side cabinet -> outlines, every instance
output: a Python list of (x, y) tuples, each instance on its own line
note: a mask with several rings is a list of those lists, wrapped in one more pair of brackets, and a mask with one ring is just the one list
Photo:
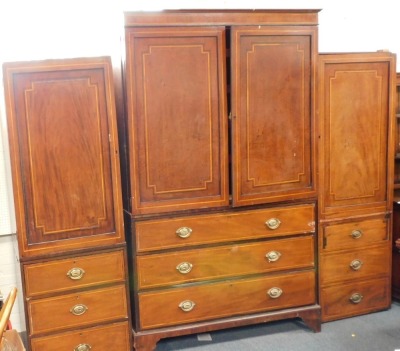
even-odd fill
[(316, 237), (316, 212), (315, 91), (317, 44), (317, 10), (283, 11), (216, 11), (169, 11), (125, 14), (126, 57), (124, 74), (126, 87), (126, 128), (129, 164), (121, 168), (129, 171), (126, 212), (134, 341), (135, 351), (154, 351), (158, 339), (288, 318), (300, 318), (314, 331), (320, 331), (320, 307), (318, 303)]
[(394, 102), (395, 74), (395, 56), (389, 53), (377, 52), (378, 53), (340, 54), (328, 54), (319, 56), (319, 119), (320, 145), (319, 152), (320, 178), (319, 205), (320, 299), (323, 321), (333, 320), (388, 308), (391, 302), (391, 272), (393, 173)]
[(118, 350), (130, 350), (129, 310), (126, 281), (126, 255), (120, 183), (119, 156), (111, 60), (105, 58), (76, 59), (7, 63), (3, 66), (17, 227), (17, 236), (23, 281), (29, 343), (32, 351), (64, 349), (89, 350), (96, 345), (98, 350), (107, 350), (111, 348), (98, 341), (98, 335), (107, 330), (115, 330), (121, 337)]

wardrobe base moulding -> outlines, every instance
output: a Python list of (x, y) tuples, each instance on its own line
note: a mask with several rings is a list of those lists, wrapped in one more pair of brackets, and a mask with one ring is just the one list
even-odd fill
[(207, 321), (203, 323), (198, 323), (165, 328), (158, 328), (153, 330), (139, 331), (133, 330), (134, 348), (135, 351), (150, 351), (155, 350), (157, 342), (161, 339), (199, 333), (203, 333), (217, 330), (244, 326), (269, 322), (286, 319), (300, 318), (313, 332), (321, 332), (321, 324), (320, 319), (321, 309), (319, 305), (315, 305), (306, 307), (296, 308), (265, 313), (260, 313), (252, 315), (240, 316), (232, 318), (221, 319), (213, 321)]

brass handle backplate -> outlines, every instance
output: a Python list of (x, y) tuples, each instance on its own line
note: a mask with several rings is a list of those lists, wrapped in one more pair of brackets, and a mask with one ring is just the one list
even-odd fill
[(354, 260), (350, 263), (350, 267), (355, 271), (356, 271), (360, 270), (363, 264), (362, 260), (356, 259)]
[(74, 351), (88, 351), (92, 349), (91, 345), (87, 344), (81, 344), (77, 345), (74, 349)]
[(183, 262), (179, 264), (178, 264), (176, 268), (181, 274), (185, 274), (189, 273), (192, 269), (193, 265), (191, 263), (187, 262)]
[(278, 261), (281, 256), (281, 253), (277, 251), (271, 251), (266, 254), (266, 258), (267, 258), (269, 262), (274, 262)]
[(176, 234), (181, 238), (187, 238), (191, 235), (192, 231), (193, 230), (189, 227), (180, 227), (180, 228), (176, 230)]
[(361, 302), (363, 298), (363, 297), (364, 296), (359, 293), (355, 293), (351, 295), (350, 300), (352, 303), (357, 304)]
[(278, 218), (269, 218), (265, 223), (268, 228), (272, 230), (274, 230), (278, 228), (280, 226), (281, 222)]
[(82, 279), (85, 273), (85, 271), (81, 268), (72, 268), (67, 272), (67, 276), (71, 279), (74, 280), (78, 280)]
[(189, 300), (185, 300), (180, 303), (179, 306), (180, 307), (182, 311), (186, 312), (190, 312), (194, 308), (196, 304), (193, 301)]
[(277, 287), (272, 287), (274, 288), (270, 288), (267, 293), (270, 297), (276, 299), (274, 298), (279, 298), (282, 294), (283, 293), (282, 289), (281, 289)]
[(362, 230), (356, 229), (351, 232), (351, 236), (353, 239), (357, 239), (361, 238), (363, 234)]
[(70, 312), (74, 315), (79, 316), (84, 314), (88, 309), (88, 307), (83, 304), (78, 304), (74, 306), (70, 309)]

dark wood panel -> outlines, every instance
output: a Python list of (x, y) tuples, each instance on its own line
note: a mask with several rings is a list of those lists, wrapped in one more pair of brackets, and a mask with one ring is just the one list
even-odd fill
[(313, 61), (315, 53), (314, 31), (302, 29), (296, 36), (286, 32), (285, 28), (271, 30), (267, 28), (234, 28), (232, 30), (232, 55), (233, 65), (232, 72), (233, 104), (232, 108), (233, 120), (233, 199), (235, 206), (275, 201), (315, 195), (314, 112), (313, 108), (314, 94), (313, 90), (314, 70)]
[(328, 217), (339, 217), (341, 212), (350, 215), (362, 214), (363, 209), (376, 212), (387, 210), (392, 198), (393, 168), (393, 149), (388, 147), (393, 141), (393, 132), (394, 112), (392, 96), (395, 76), (393, 72), (394, 66), (393, 55), (386, 53), (371, 53), (373, 54), (333, 55), (322, 55), (320, 59), (320, 83), (321, 143), (321, 201), (322, 215)]
[(132, 197), (132, 212), (136, 214), (161, 212), (202, 207), (216, 207), (228, 204), (227, 135), (227, 124), (224, 55), (224, 30), (220, 28), (181, 28), (177, 29), (169, 28), (161, 31), (156, 28), (146, 29), (127, 29), (127, 59), (126, 66), (129, 130), (131, 135), (130, 146)]
[(110, 60), (106, 59), (88, 59), (54, 60), (39, 62), (9, 64), (4, 66), (5, 86), (7, 101), (7, 112), (9, 129), (18, 233), (20, 240), (21, 255), (25, 256), (55, 251), (55, 247), (62, 246), (64, 250), (122, 242), (123, 236), (118, 149), (113, 94), (111, 65)]

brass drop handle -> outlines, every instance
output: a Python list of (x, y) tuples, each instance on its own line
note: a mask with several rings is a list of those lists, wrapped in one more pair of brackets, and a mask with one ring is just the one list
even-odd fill
[(179, 237), (184, 239), (189, 237), (191, 235), (192, 231), (193, 230), (189, 227), (180, 227), (180, 228), (176, 230), (176, 233)]
[(357, 229), (353, 230), (351, 233), (351, 237), (354, 239), (358, 239), (362, 237), (363, 233), (361, 230)]
[(269, 262), (274, 262), (278, 261), (281, 256), (281, 253), (277, 251), (271, 251), (266, 254), (266, 258), (267, 258)]
[(193, 265), (191, 263), (187, 262), (183, 262), (179, 264), (178, 264), (176, 268), (181, 274), (185, 274), (189, 273), (192, 269)]
[(355, 293), (351, 295), (350, 300), (352, 303), (357, 304), (361, 302), (363, 298), (363, 297), (364, 296), (359, 293)]
[(270, 297), (274, 299), (279, 298), (282, 294), (283, 293), (282, 289), (281, 289), (277, 287), (272, 287), (274, 288), (270, 288), (267, 293)]
[(190, 312), (194, 308), (196, 304), (193, 301), (189, 300), (185, 300), (180, 303), (179, 306), (180, 307), (182, 311), (186, 312)]
[(363, 264), (362, 260), (356, 259), (354, 260), (350, 263), (350, 267), (355, 271), (356, 271), (360, 270)]
[(70, 311), (73, 315), (78, 316), (83, 315), (88, 309), (88, 307), (86, 305), (82, 304), (78, 304), (74, 306), (70, 309)]
[(82, 279), (85, 273), (85, 271), (81, 268), (72, 268), (67, 272), (67, 276), (72, 280), (78, 280)]
[(274, 230), (278, 228), (280, 226), (281, 222), (278, 218), (269, 218), (265, 223), (268, 228), (272, 230)]
[(74, 351), (88, 351), (92, 349), (91, 345), (87, 344), (81, 344), (77, 345), (74, 349)]

